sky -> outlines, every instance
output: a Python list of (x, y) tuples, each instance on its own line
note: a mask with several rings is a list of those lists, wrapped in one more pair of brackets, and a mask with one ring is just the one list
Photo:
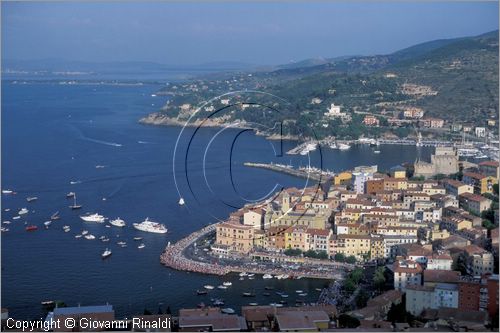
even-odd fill
[(207, 3), (145, 2), (1, 2), (2, 58), (20, 60), (43, 59), (51, 58), (95, 62), (122, 61), (150, 61), (174, 65), (183, 65), (227, 61), (232, 61), (263, 65), (282, 64), (309, 58), (354, 55), (386, 54), (422, 42), (438, 39), (476, 35), (497, 29), (499, 24), (498, 2), (399, 2), (328, 2), (306, 3), (297, 2), (251, 3), (239, 2), (235, 3), (221, 2)]

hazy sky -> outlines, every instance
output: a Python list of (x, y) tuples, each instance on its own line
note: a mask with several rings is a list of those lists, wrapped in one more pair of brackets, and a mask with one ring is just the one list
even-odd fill
[(131, 2), (117, 3), (68, 3), (2, 2), (2, 57), (13, 59), (27, 59), (58, 58), (91, 61), (115, 61), (144, 60), (172, 64), (191, 64), (224, 60), (239, 61), (257, 64), (274, 64), (314, 57), (331, 57), (343, 55), (388, 53), (421, 42), (435, 39), (474, 35), (498, 29), (498, 2), (467, 3), (463, 2), (423, 3), (360, 3), (326, 2), (312, 3), (229, 3), (225, 2), (211, 3), (135, 3)]

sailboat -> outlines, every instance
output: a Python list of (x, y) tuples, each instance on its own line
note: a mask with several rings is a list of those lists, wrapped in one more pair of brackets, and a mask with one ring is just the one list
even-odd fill
[(82, 208), (82, 205), (78, 205), (76, 201), (76, 192), (73, 197), (74, 201), (73, 205), (69, 206), (69, 209), (70, 207), (73, 211), (74, 210)]
[(178, 203), (180, 206), (181, 204), (181, 206), (185, 204), (185, 202), (183, 198), (181, 196)]

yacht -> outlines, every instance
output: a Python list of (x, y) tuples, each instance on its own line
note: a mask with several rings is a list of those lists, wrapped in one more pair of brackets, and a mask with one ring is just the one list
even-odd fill
[(223, 282), (223, 286), (232, 286), (232, 283), (227, 281), (225, 282)]
[(110, 251), (107, 247), (106, 250), (101, 254), (103, 255), (101, 255), (103, 259), (104, 259), (112, 255), (111, 249)]
[(72, 205), (68, 207), (74, 210), (82, 208), (82, 205), (77, 204), (76, 199), (76, 194), (74, 194), (73, 197), (74, 200), (73, 205)]
[(178, 204), (182, 206), (183, 204), (184, 206), (185, 202), (183, 198), (181, 197), (179, 200)]
[(213, 290), (214, 288), (214, 286), (210, 285), (205, 285), (204, 288), (208, 290)]
[(167, 233), (168, 229), (162, 224), (156, 222), (150, 221), (147, 217), (146, 220), (140, 223), (133, 223), (134, 228), (141, 231), (154, 233), (158, 233), (162, 234)]
[(23, 208), (18, 212), (18, 216), (19, 215), (27, 214), (29, 212), (27, 208)]
[(348, 150), (352, 147), (350, 145), (343, 143), (339, 143), (338, 145), (338, 149), (342, 151)]
[(86, 235), (85, 236), (84, 235), (85, 239), (90, 240), (94, 240), (95, 238), (95, 236), (91, 234)]
[(39, 198), (37, 197), (28, 197), (26, 198), (27, 202), (31, 202), (36, 200)]
[(103, 216), (96, 213), (94, 214), (88, 214), (80, 217), (83, 221), (88, 222), (104, 223), (106, 218)]
[(138, 249), (141, 249), (145, 248), (145, 244), (143, 243), (141, 243), (138, 247)]
[(115, 219), (110, 221), (110, 224), (117, 227), (125, 227), (126, 225), (125, 221), (123, 220), (118, 217), (118, 218)]

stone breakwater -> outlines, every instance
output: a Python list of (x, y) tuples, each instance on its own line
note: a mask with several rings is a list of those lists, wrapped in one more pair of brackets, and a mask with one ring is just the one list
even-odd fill
[[(342, 274), (345, 270), (354, 268), (356, 266), (342, 263), (336, 263), (325, 260), (318, 260), (307, 258), (303, 258), (303, 265), (298, 268), (286, 268), (274, 266), (258, 267), (247, 265), (209, 263), (199, 261), (186, 257), (185, 252), (186, 249), (200, 239), (215, 231), (217, 224), (212, 224), (192, 233), (174, 244), (166, 247), (160, 258), (161, 264), (177, 270), (216, 275), (222, 276), (232, 272), (243, 272), (259, 274), (287, 275), (291, 277), (317, 278), (320, 279), (336, 279), (341, 278)], [(283, 259), (284, 255), (265, 254), (270, 259)], [(263, 258), (264, 254), (259, 255)]]

